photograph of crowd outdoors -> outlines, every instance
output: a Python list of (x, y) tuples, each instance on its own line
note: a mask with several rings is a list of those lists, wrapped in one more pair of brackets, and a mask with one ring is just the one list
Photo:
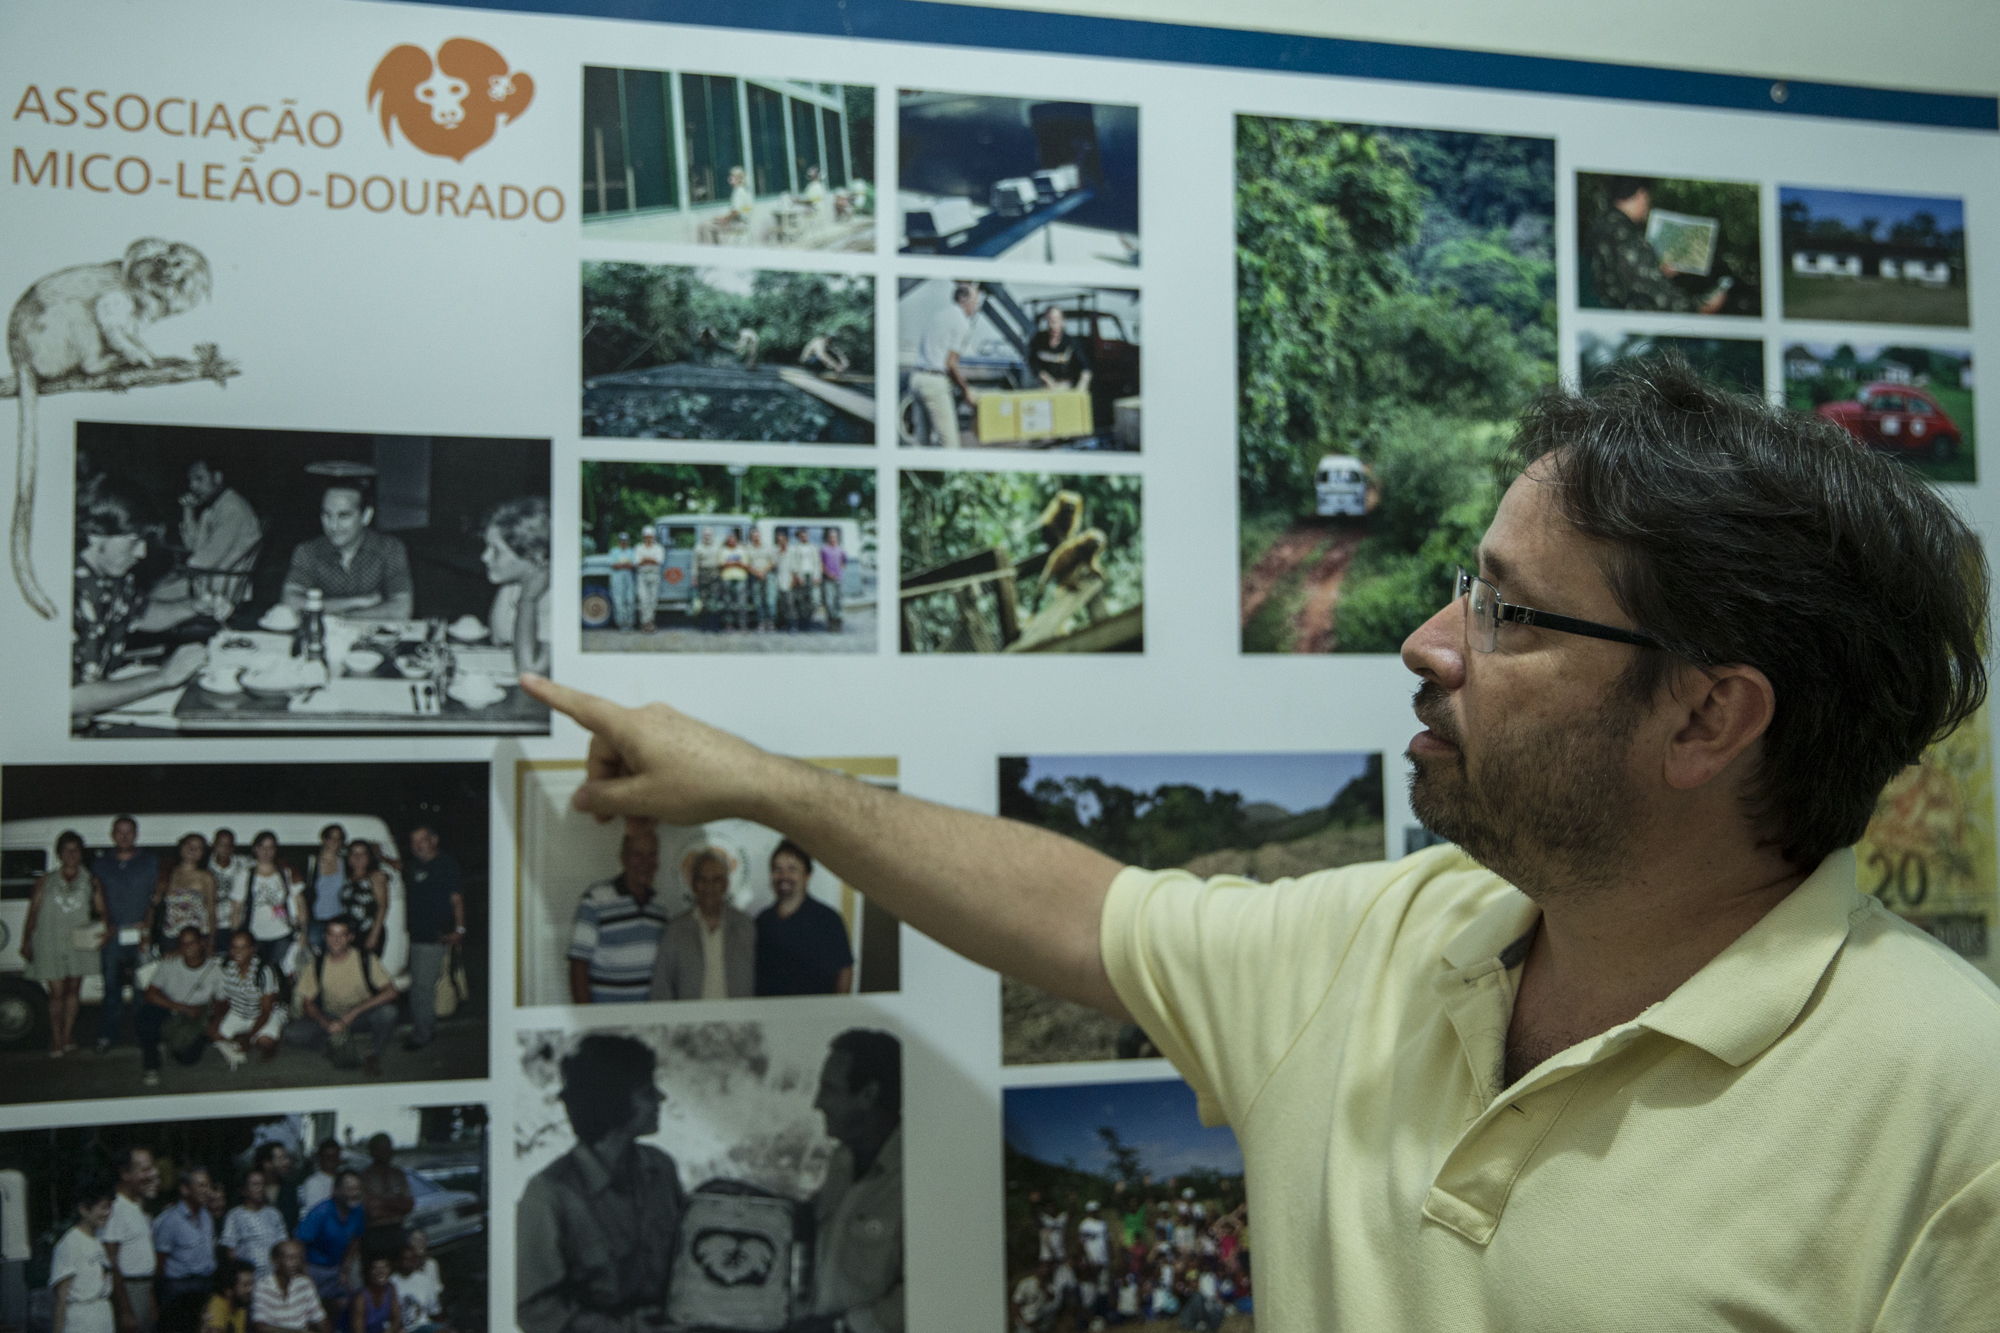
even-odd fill
[(487, 892), (489, 769), (484, 763), (317, 763), (308, 766), (247, 764), (7, 766), (0, 770), (0, 843), (5, 859), (0, 894), (0, 1101), (15, 1102), (348, 1084), (381, 1077), (401, 1081), (485, 1077), (487, 1066)]
[(900, 482), (900, 649), (905, 653), (1140, 652), (1144, 647), (1141, 481), (1137, 476), (956, 472), (902, 472)]
[(0, 1179), (10, 1180), (8, 1225), (25, 1227), (8, 1239), (5, 1304), (8, 1325), (25, 1333), (343, 1333), (483, 1333), (487, 1326), (487, 1112), (481, 1105), (332, 1110), (139, 1124), (58, 1126), (0, 1134)]
[(1124, 1324), (1157, 1324), (1205, 1333), (1250, 1333), (1254, 1326), (1250, 1227), (1241, 1152), (1230, 1128), (1201, 1125), (1193, 1091), (1181, 1080), (1012, 1087), (1003, 1092), (1005, 1139), (1006, 1279), (1010, 1333), (1084, 1333)]
[(1844, 428), (1864, 444), (1900, 459), (1930, 481), (1972, 483), (1977, 480), (1976, 427), (1973, 360), (1970, 350), (1844, 342), (1787, 344), (1783, 355), (1787, 404), (1795, 410), (1812, 412)]
[(1578, 233), (1578, 303), (1581, 308), (1689, 314), (1762, 315), (1759, 187), (1755, 184), (1578, 172), (1576, 178), (1576, 213)]
[(1134, 268), (1140, 263), (1137, 106), (902, 89), (898, 94), (900, 248), (903, 253), (1058, 264), (1109, 264)]
[[(569, 799), (584, 779), (580, 763), (521, 761), (517, 774), (517, 974), (522, 1005), (598, 1004), (888, 992), (900, 989), (900, 924), (894, 916), (867, 901), (800, 847), (770, 828), (732, 818), (694, 827), (597, 822), (572, 810)], [(806, 760), (892, 790), (899, 766), (893, 757)]]
[[(1385, 855), (1382, 756), (1372, 753), (1288, 753), (1280, 754), (1142, 754), (1099, 756), (1002, 756), (999, 760), (999, 814), (1074, 838), (1126, 864), (1155, 869), (1179, 868), (1203, 878), (1229, 874), (1264, 883), (1352, 863), (1379, 860)], [(1086, 1006), (1057, 998), (1028, 982), (1002, 976), (1002, 1058), (1009, 1065), (1139, 1058), (1159, 1055), (1143, 1031)]]
[(1518, 409), (1557, 377), (1554, 234), (1554, 142), (1544, 139), (1245, 116), (1237, 119), (1236, 174), (1239, 383), (1240, 633), (1244, 653), (1397, 652), (1406, 636), (1452, 597), (1456, 567), (1470, 563), (1505, 486), (1500, 459)]
[(874, 135), (876, 91), (871, 87), (807, 81), (588, 66), (583, 69), (582, 227), (585, 238), (873, 253), (875, 247)]
[(79, 422), (78, 426), (70, 730), (88, 736), (357, 733), (546, 734), (548, 709), (518, 691), (519, 671), (549, 669), (549, 442), (545, 440), (347, 434)]
[(1785, 318), (1968, 327), (1969, 309), (1963, 201), (1959, 198), (1870, 193), (1784, 186), (1779, 192)]
[(876, 652), (878, 585), (875, 473), (870, 469), (749, 467), (745, 465), (582, 462), (581, 643), (586, 652)]
[(902, 446), (957, 448), (989, 447), (1136, 452), (1140, 449), (1139, 293), (1128, 289), (906, 278), (898, 280), (898, 431)]
[(587, 261), (582, 267), (582, 434), (597, 437), (866, 444), (876, 440), (874, 278), (860, 275)]
[(905, 1328), (901, 1042), (889, 1032), (811, 1014), (794, 1015), (783, 1025), (749, 1022), (520, 1033), (525, 1089), (516, 1095), (515, 1166), (527, 1182), (517, 1205), (515, 1295), (520, 1333), (637, 1333), (657, 1329), (888, 1333)]
[(1578, 334), (1579, 373), (1582, 387), (1588, 392), (1609, 382), (1621, 362), (1655, 359), (1672, 353), (1679, 356), (1703, 377), (1728, 390), (1760, 397), (1764, 396), (1764, 343), (1754, 339), (1699, 338), (1631, 332), (1614, 338), (1583, 329)]

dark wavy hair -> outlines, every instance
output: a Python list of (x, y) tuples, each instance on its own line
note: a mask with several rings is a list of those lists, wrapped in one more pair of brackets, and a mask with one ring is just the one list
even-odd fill
[(496, 506), (486, 517), (481, 529), (494, 528), (508, 549), (522, 559), (541, 564), (549, 563), (551, 547), (551, 512), (548, 500), (540, 496), (525, 496), (506, 501)]
[(1686, 665), (1753, 665), (1769, 679), (1777, 700), (1748, 802), (1769, 843), (1802, 870), (1861, 837), (1887, 782), (1979, 708), (1985, 698), (1989, 571), (1980, 542), (1951, 504), (1899, 462), (1865, 447), (1833, 424), (1706, 384), (1678, 355), (1636, 363), (1591, 396), (1552, 389), (1526, 410), (1512, 448), (1522, 468), (1544, 457), (1556, 505), (1578, 532), (1605, 544), (1604, 574), (1621, 609), (1667, 650), (1641, 650), (1620, 685), (1632, 699), (1648, 699)]
[(597, 1034), (586, 1035), (560, 1064), (561, 1097), (579, 1142), (591, 1143), (632, 1116), (631, 1093), (653, 1082), (657, 1060), (654, 1051), (643, 1041), (625, 1034)]
[(856, 1028), (843, 1031), (830, 1041), (830, 1053), (842, 1053), (848, 1057), (847, 1076), (848, 1092), (857, 1092), (872, 1083), (878, 1090), (877, 1105), (887, 1112), (899, 1116), (901, 1097), (901, 1043), (893, 1034), (880, 1030)]

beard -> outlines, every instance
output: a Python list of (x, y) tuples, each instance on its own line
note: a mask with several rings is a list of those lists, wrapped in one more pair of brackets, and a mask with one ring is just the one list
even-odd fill
[(1485, 735), (1471, 756), (1445, 704), (1445, 690), (1427, 681), (1413, 700), (1416, 716), (1433, 732), (1458, 748), (1454, 757), (1411, 758), (1410, 800), (1412, 811), (1424, 825), (1536, 899), (1567, 892), (1586, 892), (1611, 886), (1627, 872), (1625, 850), (1642, 802), (1627, 767), (1629, 744), (1643, 708), (1615, 692), (1596, 710), (1564, 722), (1503, 726)]

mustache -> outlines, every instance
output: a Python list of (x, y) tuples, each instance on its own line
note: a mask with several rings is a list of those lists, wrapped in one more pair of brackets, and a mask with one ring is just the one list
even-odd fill
[(1462, 738), (1450, 715), (1447, 702), (1448, 694), (1438, 683), (1426, 681), (1420, 686), (1413, 696), (1412, 705), (1416, 717), (1427, 728), (1452, 745), (1462, 748)]

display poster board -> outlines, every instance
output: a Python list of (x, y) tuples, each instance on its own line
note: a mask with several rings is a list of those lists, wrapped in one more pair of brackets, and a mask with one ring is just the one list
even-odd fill
[[(313, 1298), (343, 1319), (394, 1297), (405, 1329), (778, 1328), (839, 1313), (851, 1330), (1255, 1326), (1255, 1220), (1229, 1130), (1209, 1127), (1146, 1035), (964, 962), (879, 910), (771, 828), (602, 828), (567, 812), (584, 741), (513, 683), (524, 667), (630, 704), (657, 700), (868, 782), (1065, 831), (1129, 862), (1270, 880), (1427, 846), (1405, 798), (1412, 681), (1396, 649), (1436, 608), (1497, 503), (1508, 423), (1536, 388), (1675, 350), (1722, 384), (1828, 417), (1937, 485), (1985, 533), (2000, 515), (2000, 414), (1978, 375), (2000, 354), (2000, 133), (1994, 101), (906, 2), (783, 7), (558, 5), (18, 2), (0, 20), (1, 193), (14, 449), (0, 788), (0, 1326), (49, 1329), (82, 1178), (116, 1177), (117, 1303), (153, 1291), (159, 1328), (195, 1328), (207, 1293), (178, 1272), (145, 1277), (143, 1225), (211, 1222), (258, 1282), (298, 1234)], [(2000, 976), (1992, 742), (1983, 712), (1892, 785), (1861, 853), (1864, 890)], [(369, 1224), (351, 1252), (329, 1241), (353, 1193)], [(93, 1329), (90, 1281), (70, 1282), (68, 1326)], [(630, 1144), (615, 1178), (579, 1145)]]

